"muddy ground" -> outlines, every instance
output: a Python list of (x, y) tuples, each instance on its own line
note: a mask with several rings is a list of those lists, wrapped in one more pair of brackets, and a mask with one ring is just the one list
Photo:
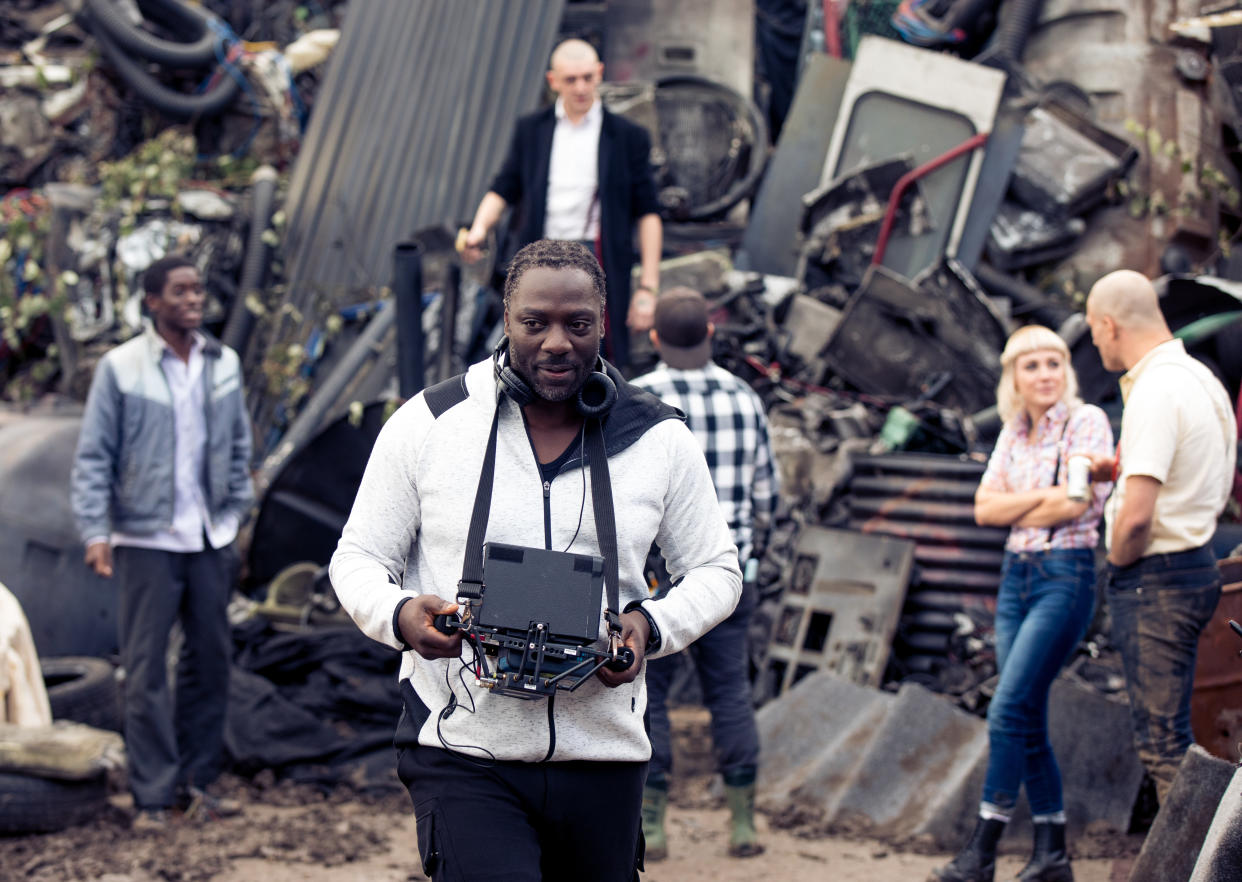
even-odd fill
[[(409, 799), (402, 790), (376, 795), (339, 788), (329, 793), (304, 785), (293, 785), (262, 774), (252, 781), (226, 776), (220, 790), (244, 802), (244, 815), (201, 824), (178, 818), (165, 833), (139, 835), (129, 831), (129, 796), (117, 792), (106, 811), (87, 825), (43, 836), (0, 838), (0, 879), (28, 882), (334, 882), (409, 882), (426, 879), (419, 869)], [(875, 840), (809, 834), (795, 829), (777, 829), (768, 818), (759, 818), (767, 851), (763, 856), (742, 861), (725, 856), (727, 811), (713, 791), (705, 711), (683, 707), (673, 711), (679, 776), (675, 779), (668, 822), (670, 859), (647, 866), (646, 882), (785, 880), (818, 879), (845, 882), (919, 882), (947, 856), (902, 851)], [(1141, 836), (1107, 836), (1075, 841), (1075, 876), (1078, 882), (1124, 882), (1141, 844)], [(1011, 880), (1025, 860), (1025, 854), (1005, 854), (998, 867), (997, 880)]]

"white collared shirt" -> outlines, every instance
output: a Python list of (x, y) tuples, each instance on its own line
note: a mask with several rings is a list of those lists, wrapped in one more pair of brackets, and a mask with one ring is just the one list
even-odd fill
[(202, 335), (195, 333), (188, 360), (183, 361), (166, 345), (161, 355), (161, 368), (169, 385), (174, 421), (174, 504), (172, 524), (166, 531), (149, 534), (112, 533), (110, 544), (178, 552), (196, 552), (204, 550), (204, 533), (213, 548), (220, 548), (232, 542), (238, 533), (239, 521), (235, 515), (228, 515), (214, 525), (209, 516), (202, 480), (207, 439), (203, 382), (204, 356)]
[(558, 98), (555, 107), (556, 122), (550, 156), (544, 230), (545, 238), (590, 241), (596, 239), (599, 231), (598, 162), (603, 113), (601, 102), (597, 99), (580, 122), (575, 124), (568, 119), (562, 100)]
[(1182, 340), (1172, 339), (1154, 347), (1119, 379), (1124, 404), (1120, 436), (1120, 474), (1105, 510), (1107, 546), (1112, 548), (1112, 527), (1122, 506), (1128, 476), (1135, 475), (1151, 476), (1161, 483), (1153, 512), (1150, 539), (1143, 555), (1184, 551), (1208, 544), (1216, 530), (1217, 520), (1231, 493), (1236, 457), (1237, 433), (1228, 393), (1207, 367), (1186, 353)]

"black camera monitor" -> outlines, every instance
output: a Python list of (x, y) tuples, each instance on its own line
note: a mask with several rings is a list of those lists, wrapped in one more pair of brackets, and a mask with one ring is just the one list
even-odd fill
[(490, 542), (484, 545), (484, 592), (477, 619), (482, 626), (525, 634), (534, 623), (544, 623), (553, 640), (586, 644), (598, 639), (604, 581), (604, 562), (602, 557)]

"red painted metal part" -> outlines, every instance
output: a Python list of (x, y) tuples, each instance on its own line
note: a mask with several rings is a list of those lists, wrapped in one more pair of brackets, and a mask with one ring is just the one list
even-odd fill
[(826, 53), (832, 57), (840, 59), (843, 55), (840, 33), (840, 11), (837, 4), (837, 0), (823, 0), (822, 9)]
[(882, 263), (893, 224), (896, 217), (897, 207), (904, 192), (914, 182), (964, 154), (971, 152), (986, 143), (990, 133), (980, 132), (958, 145), (905, 174), (897, 181), (890, 196), (887, 208), (877, 240), (875, 253), (871, 264), (878, 265)]
[[(1195, 741), (1217, 757), (1236, 763), (1242, 758), (1242, 658), (1238, 658), (1242, 643), (1226, 623), (1231, 619), (1242, 620), (1242, 581), (1225, 585), (1216, 611), (1199, 638), (1191, 706), (1191, 721)], [(1226, 564), (1222, 561), (1222, 575), (1226, 573)]]

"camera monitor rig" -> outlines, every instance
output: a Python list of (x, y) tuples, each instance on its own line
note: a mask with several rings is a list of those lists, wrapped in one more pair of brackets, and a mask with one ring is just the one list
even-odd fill
[(483, 581), (476, 594), (464, 591), (458, 599), (461, 608), (455, 617), (437, 616), (436, 627), (446, 634), (459, 631), (474, 651), (475, 682), (498, 694), (527, 699), (549, 697), (559, 690), (574, 691), (604, 666), (623, 671), (635, 661), (632, 651), (620, 644), (619, 634), (610, 627), (608, 648), (601, 650), (590, 647), (598, 638), (605, 565), (601, 557), (491, 542), (483, 545)]

